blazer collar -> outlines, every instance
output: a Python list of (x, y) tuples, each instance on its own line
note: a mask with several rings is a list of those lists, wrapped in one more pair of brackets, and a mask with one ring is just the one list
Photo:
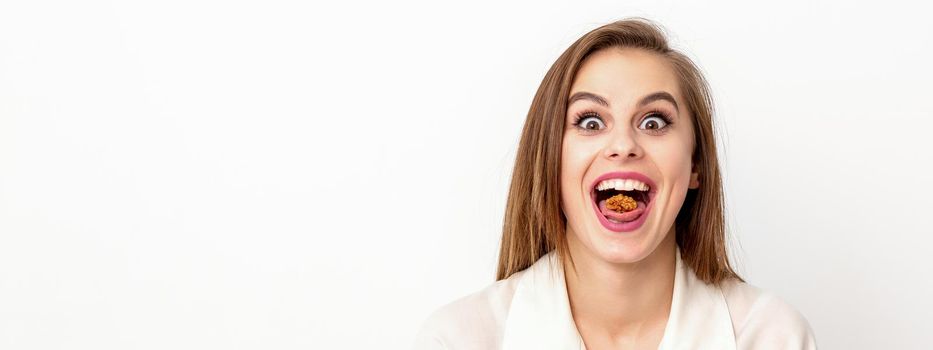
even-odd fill
[[(520, 276), (509, 310), (503, 335), (502, 350), (530, 349), (585, 349), (572, 317), (563, 271), (556, 253), (552, 251), (539, 259)], [(676, 265), (671, 309), (666, 327), (658, 349), (686, 349), (703, 348), (736, 349), (731, 317), (721, 290), (698, 279), (690, 268), (682, 262), (679, 246), (676, 253)]]

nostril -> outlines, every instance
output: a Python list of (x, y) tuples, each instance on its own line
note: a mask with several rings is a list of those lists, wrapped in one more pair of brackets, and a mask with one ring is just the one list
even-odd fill
[[(608, 156), (610, 159), (619, 157), (621, 155), (618, 153), (613, 153)], [(634, 153), (629, 153), (627, 156), (631, 158), (636, 158), (638, 157), (637, 153), (636, 153), (632, 152)]]

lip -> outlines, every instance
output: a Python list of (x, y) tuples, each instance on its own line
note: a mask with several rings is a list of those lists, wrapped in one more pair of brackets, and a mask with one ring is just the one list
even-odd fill
[[(654, 198), (657, 191), (656, 185), (650, 178), (643, 174), (636, 172), (610, 172), (600, 176), (591, 184), (590, 199), (595, 214), (602, 225), (608, 229), (615, 232), (627, 232), (636, 230), (645, 222), (654, 204)], [(608, 221), (604, 215), (600, 212), (595, 200), (596, 196), (596, 190), (595, 188), (598, 183), (608, 179), (633, 179), (643, 182), (649, 186), (648, 197), (649, 195), (649, 201), (643, 213), (634, 221), (622, 223), (615, 223)]]

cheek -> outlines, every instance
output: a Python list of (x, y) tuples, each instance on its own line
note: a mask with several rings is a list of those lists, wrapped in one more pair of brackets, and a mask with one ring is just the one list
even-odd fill
[(561, 175), (568, 175), (569, 179), (575, 177), (580, 178), (583, 174), (592, 159), (593, 153), (591, 149), (592, 147), (591, 143), (583, 142), (577, 139), (572, 136), (564, 137), (561, 148)]
[(572, 145), (569, 145), (566, 136), (562, 142), (561, 150), (560, 169), (560, 177), (561, 191), (563, 199), (566, 200), (569, 182), (573, 178), (577, 176), (574, 171), (576, 161)]
[(588, 205), (585, 199), (588, 195), (584, 191), (583, 178), (593, 159), (592, 146), (573, 137), (574, 135), (564, 136), (561, 149), (560, 184), (561, 210), (567, 219), (567, 224), (572, 227), (569, 232), (582, 232), (583, 227), (578, 227)]
[(592, 159), (592, 152), (586, 143), (581, 142), (570, 136), (566, 136), (563, 140), (561, 148), (561, 155), (560, 178), (562, 199), (566, 202), (573, 202), (581, 196), (583, 187), (582, 182), (583, 177)]
[(690, 135), (679, 137), (673, 137), (658, 139), (650, 145), (650, 151), (653, 161), (657, 166), (667, 182), (676, 184), (679, 186), (681, 182), (689, 180), (691, 169), (691, 161), (693, 150), (693, 143)]

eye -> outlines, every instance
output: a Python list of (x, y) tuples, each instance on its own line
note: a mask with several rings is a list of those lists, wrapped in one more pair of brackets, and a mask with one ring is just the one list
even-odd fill
[(602, 119), (599, 115), (594, 112), (584, 112), (576, 117), (573, 125), (585, 131), (590, 132), (601, 130), (605, 128), (606, 126)]
[(639, 126), (639, 129), (652, 130), (657, 131), (662, 130), (666, 128), (671, 124), (670, 120), (667, 116), (662, 113), (658, 112), (651, 112), (642, 121)]

